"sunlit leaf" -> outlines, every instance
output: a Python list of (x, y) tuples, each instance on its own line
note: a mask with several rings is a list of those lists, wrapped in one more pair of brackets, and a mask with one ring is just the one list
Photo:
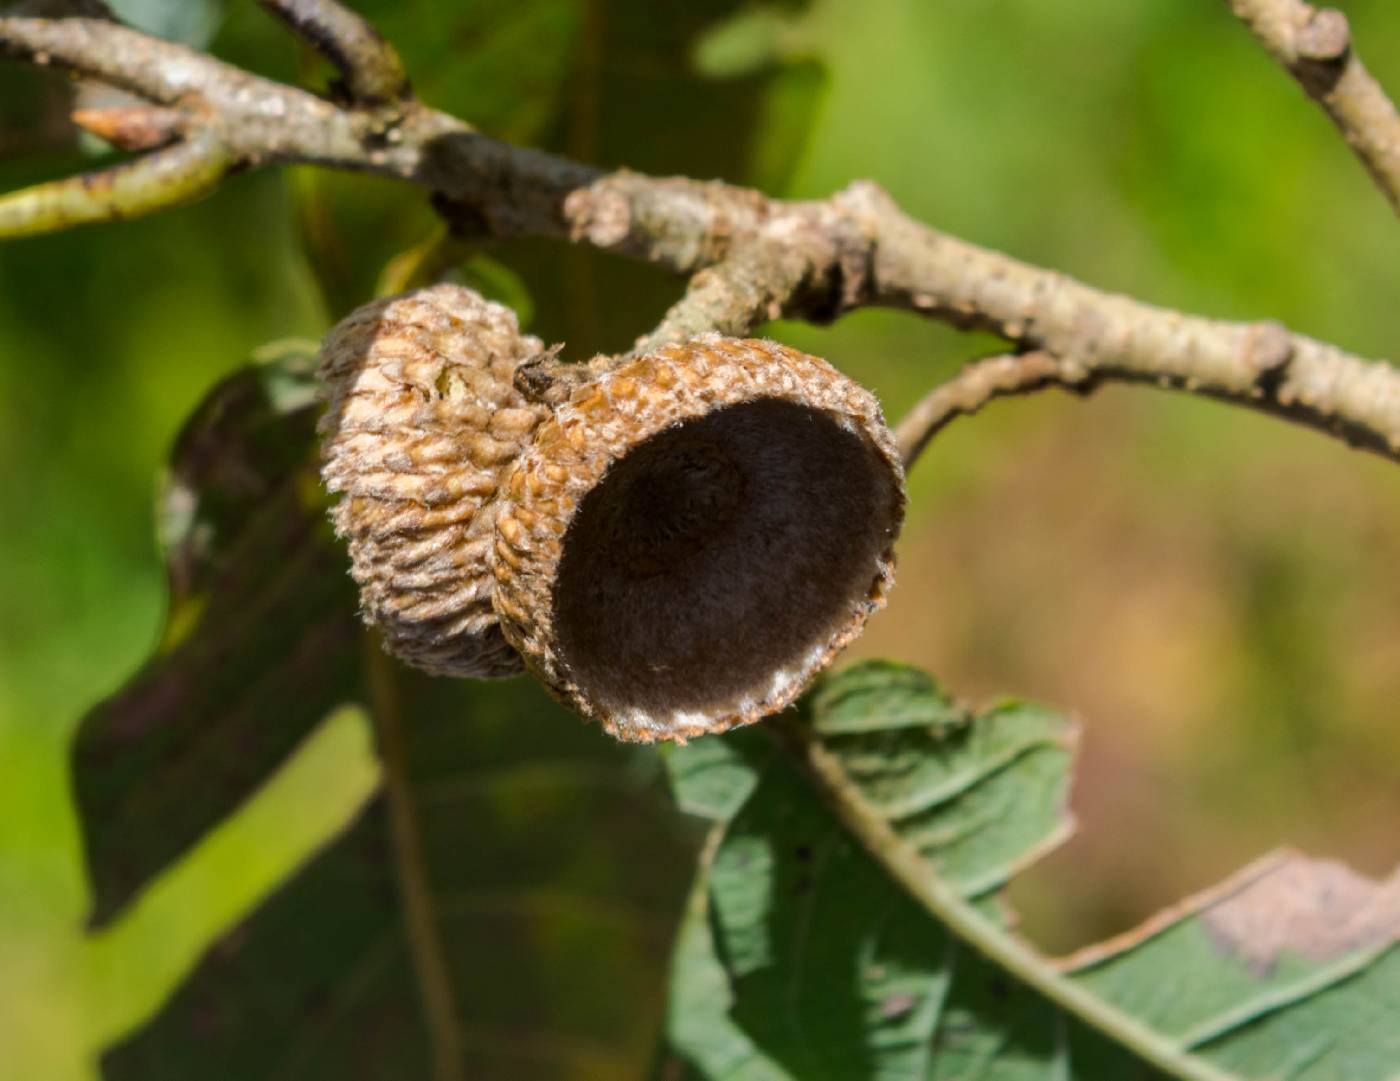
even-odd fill
[[(670, 1014), (669, 1045), (705, 1077), (724, 1078), (912, 1077), (1014, 1081), (1162, 1077), (1125, 1047), (1066, 1013), (948, 933), (834, 817), (808, 777), (756, 732), (729, 737), (726, 756), (704, 746), (672, 756), (671, 771), (681, 802), (721, 822), (724, 834), (708, 866), (705, 904), (693, 902), (673, 962), (673, 996), (689, 1009)], [(1072, 960), (1073, 978), (1186, 1051), (1197, 1051), (1232, 1077), (1384, 1078), (1400, 1053), (1395, 1030), (1379, 1019), (1400, 988), (1400, 876), (1380, 886), (1335, 866), (1288, 858), (1266, 863), (1130, 935)], [(804, 720), (842, 764), (868, 807), (969, 899), (990, 903), (1013, 874), (1061, 838), (1073, 728), (1047, 710), (1023, 704), (1004, 705), (975, 716), (945, 698), (924, 675), (895, 666), (870, 664), (833, 679), (804, 703)]]
[(1243, 1078), (1286, 1077), (1293, 1081), (1389, 1078), (1400, 1061), (1400, 1030), (1393, 1023), (1400, 978), (1400, 872), (1377, 883), (1335, 862), (1284, 852), (1267, 857), (1216, 887), (1189, 899), (1138, 930), (1070, 958), (1067, 964), (1088, 988), (1190, 1044)]

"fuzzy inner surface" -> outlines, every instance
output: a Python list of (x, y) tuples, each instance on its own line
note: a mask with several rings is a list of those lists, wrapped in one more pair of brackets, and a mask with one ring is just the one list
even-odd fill
[(553, 596), (560, 654), (576, 683), (594, 702), (612, 715), (643, 713), (656, 719), (683, 713), (716, 717), (744, 711), (806, 679), (837, 632), (864, 616), (868, 594), (897, 525), (899, 496), (892, 472), (864, 434), (821, 410), (778, 399), (758, 399), (677, 425), (640, 444), (614, 465), (581, 503), (567, 531)]

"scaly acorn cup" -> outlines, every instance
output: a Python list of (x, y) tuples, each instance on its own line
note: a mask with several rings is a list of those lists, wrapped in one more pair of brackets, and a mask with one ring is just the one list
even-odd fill
[(893, 578), (892, 547), (904, 515), (903, 472), (893, 438), (874, 397), (824, 361), (771, 342), (709, 335), (628, 361), (582, 385), (539, 426), (504, 481), (494, 522), (494, 603), (506, 638), (557, 696), (619, 738), (636, 741), (679, 740), (749, 723), (788, 705), (883, 604)]
[(356, 310), (329, 332), (321, 349), (321, 373), (330, 405), (321, 422), (324, 483), (330, 491), (345, 493), (331, 514), (337, 532), (346, 539), (366, 621), (380, 628), (386, 648), (407, 662), (434, 674), (490, 678), (521, 672), (521, 658), (503, 637), (492, 606), (493, 580), (490, 563), (499, 480), (545, 415), (545, 408), (526, 401), (511, 384), (517, 365), (542, 351), (540, 340), (520, 334), (514, 313), (459, 286), (442, 285), (368, 304)]
[(624, 362), (576, 386), (566, 402), (553, 406), (525, 399), (511, 381), (518, 365), (543, 353), (540, 340), (520, 334), (513, 313), (458, 286), (438, 286), (360, 307), (329, 333), (321, 351), (329, 408), (322, 422), (325, 484), (344, 495), (331, 516), (348, 546), (366, 620), (380, 627), (387, 648), (409, 663), (437, 674), (496, 678), (517, 673), (523, 661), (562, 700), (621, 739), (679, 740), (753, 721), (788, 704), (862, 627), (892, 585), (892, 546), (903, 516), (903, 476), (894, 442), (873, 397), (823, 361), (770, 342), (706, 337)]

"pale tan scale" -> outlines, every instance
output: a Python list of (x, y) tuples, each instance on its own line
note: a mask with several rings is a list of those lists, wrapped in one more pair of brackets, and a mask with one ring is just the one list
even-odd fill
[(489, 420), (489, 430), (498, 437), (516, 436), (530, 433), (538, 423), (538, 417), (534, 410), (510, 408), (500, 408)]
[(495, 582), (487, 561), (494, 524), (494, 500), (503, 466), (514, 458), (545, 413), (516, 392), (510, 380), (518, 363), (543, 351), (538, 339), (520, 334), (514, 313), (458, 286), (443, 285), (362, 306), (331, 331), (322, 348), (322, 371), (329, 406), (323, 421), (323, 477), (328, 489), (345, 495), (332, 517), (338, 532), (348, 540), (352, 573), (360, 585), (364, 618), (380, 628), (386, 647), (413, 665), (438, 674), (491, 678), (520, 671), (519, 655), (503, 641), (491, 600)]
[(482, 483), (473, 488), (474, 498), (432, 510), (419, 506), (403, 504), (385, 513), (382, 518), (366, 523), (367, 534), (382, 542), (393, 542), (396, 538), (463, 524), (474, 518), (496, 490), (495, 483)]

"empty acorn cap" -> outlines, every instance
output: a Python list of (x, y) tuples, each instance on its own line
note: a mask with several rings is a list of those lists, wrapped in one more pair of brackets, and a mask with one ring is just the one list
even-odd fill
[(904, 516), (903, 473), (893, 439), (874, 397), (821, 360), (771, 342), (709, 336), (634, 359), (580, 387), (542, 423), (504, 481), (496, 523), (494, 603), (507, 639), (561, 699), (620, 738), (639, 741), (679, 740), (753, 721), (788, 704), (883, 604), (893, 576), (892, 546)]
[(521, 672), (521, 659), (501, 635), (491, 601), (494, 584), (489, 566), (499, 482), (547, 410), (524, 399), (511, 384), (516, 365), (542, 351), (540, 340), (520, 334), (514, 313), (460, 286), (442, 285), (364, 305), (335, 327), (323, 343), (321, 370), (330, 404), (319, 428), (324, 433), (322, 477), (329, 490), (346, 493), (331, 514), (338, 532), (346, 538), (366, 620), (380, 627), (386, 648), (411, 664), (435, 674), (496, 678)]

